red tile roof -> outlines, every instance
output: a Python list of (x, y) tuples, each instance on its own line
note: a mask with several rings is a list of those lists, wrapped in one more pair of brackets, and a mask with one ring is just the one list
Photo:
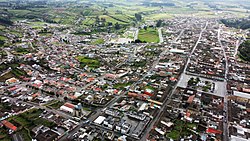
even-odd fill
[(64, 106), (65, 106), (72, 109), (76, 106), (70, 103), (65, 103)]
[(96, 79), (92, 77), (93, 78), (89, 78), (85, 81), (90, 82), (94, 80)]
[(187, 101), (187, 103), (191, 104), (192, 103), (195, 96), (196, 95), (193, 95), (189, 97)]
[(116, 88), (113, 92), (116, 94), (119, 92)]
[(102, 91), (102, 89), (100, 88), (96, 88), (93, 90), (98, 91)]
[(40, 93), (36, 93), (31, 96), (34, 98), (40, 96)]
[(4, 120), (3, 120), (1, 123), (6, 127), (14, 131), (18, 130), (16, 129), (18, 128), (8, 121)]
[(9, 91), (13, 91), (17, 89), (17, 87), (15, 86), (11, 88), (10, 87)]
[(218, 134), (222, 134), (222, 131), (211, 128), (209, 128), (205, 131), (208, 133)]

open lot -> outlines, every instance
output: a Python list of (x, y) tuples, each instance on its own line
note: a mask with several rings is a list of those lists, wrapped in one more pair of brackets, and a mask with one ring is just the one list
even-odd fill
[(81, 63), (81, 67), (84, 67), (86, 65), (92, 68), (96, 68), (100, 66), (100, 64), (101, 64), (99, 60), (90, 58), (83, 56), (78, 56), (76, 59)]
[(143, 29), (142, 28), (139, 32), (139, 35), (138, 36), (139, 40), (144, 41), (150, 43), (158, 43), (159, 41), (159, 37), (157, 29), (151, 28), (147, 28), (147, 30)]
[[(211, 93), (211, 94), (222, 97), (226, 94), (225, 93), (224, 89), (221, 89), (225, 87), (225, 83), (222, 81), (214, 81), (209, 79), (203, 78), (200, 77), (200, 80), (205, 81), (207, 81), (215, 83), (215, 88), (213, 93)], [(178, 86), (184, 88), (186, 88), (188, 83), (188, 80), (191, 80), (189, 79), (196, 76), (186, 75), (188, 74), (182, 74), (178, 83)]]

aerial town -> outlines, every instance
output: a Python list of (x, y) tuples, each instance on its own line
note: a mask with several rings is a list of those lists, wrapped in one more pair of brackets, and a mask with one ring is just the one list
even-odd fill
[[(218, 10), (210, 9), (211, 14), (198, 11), (196, 15), (187, 9), (181, 15), (175, 3), (151, 3), (145, 0), (143, 4), (136, 3), (130, 5), (113, 3), (109, 1), (101, 3), (81, 0), (73, 2), (44, 0), (34, 1), (4, 1), (0, 3), (0, 60), (0, 141), (160, 141), (250, 141), (250, 37), (250, 18), (242, 14), (248, 12), (236, 13), (228, 11)], [(237, 23), (248, 21), (248, 28), (232, 26), (237, 19), (234, 15), (241, 15)], [(202, 2), (190, 2), (187, 7), (197, 8)], [(80, 12), (84, 16), (76, 18), (70, 16), (75, 16), (79, 9), (87, 9)], [(38, 14), (43, 12), (44, 19), (40, 18)], [(209, 4), (210, 8), (215, 5)], [(103, 9), (97, 11), (98, 7)], [(229, 21), (223, 19), (234, 19)]]

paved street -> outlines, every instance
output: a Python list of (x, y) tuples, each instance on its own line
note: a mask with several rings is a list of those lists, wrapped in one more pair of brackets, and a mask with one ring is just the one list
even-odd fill
[(137, 28), (134, 35), (134, 41), (138, 39), (139, 29)]
[(224, 86), (219, 88), (222, 90), (221, 94), (223, 95), (224, 99), (224, 109), (222, 109), (226, 112), (224, 117), (223, 126), (223, 139), (224, 141), (228, 141), (229, 139), (228, 122), (228, 100), (227, 83), (228, 73), (229, 69), (228, 64), (228, 58), (226, 54), (225, 48), (226, 47), (222, 45), (221, 38), (221, 26), (219, 26), (218, 33), (218, 40), (221, 47), (223, 51), (223, 55), (225, 59), (225, 75)]
[(164, 41), (162, 33), (162, 28), (159, 28), (158, 31), (159, 35), (159, 39), (160, 39), (159, 43), (163, 43)]
[[(228, 6), (228, 2), (217, 3), (213, 0), (199, 3), (188, 3), (184, 0), (167, 2), (149, 1), (96, 1), (58, 1), (54, 2), (29, 0), (24, 5), (20, 2), (4, 0), (0, 2), (1, 20), (0, 46), (3, 48), (0, 52), (0, 108), (0, 118), (4, 127), (0, 129), (0, 140), (57, 140), (61, 141), (82, 140), (117, 140), (126, 135), (128, 140), (138, 141), (199, 140), (210, 140), (229, 141), (232, 134), (245, 139), (249, 139), (246, 132), (250, 128), (246, 126), (245, 120), (248, 115), (247, 99), (247, 95), (250, 91), (249, 52), (250, 42), (246, 41), (250, 38), (248, 6), (246, 2), (234, 3), (230, 1), (231, 10)], [(50, 127), (49, 122), (53, 122)]]

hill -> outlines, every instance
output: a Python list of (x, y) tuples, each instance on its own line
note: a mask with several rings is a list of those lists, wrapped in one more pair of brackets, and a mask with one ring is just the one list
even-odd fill
[(246, 61), (250, 62), (250, 40), (248, 40), (246, 41), (240, 45), (239, 50), (239, 57), (245, 61)]

